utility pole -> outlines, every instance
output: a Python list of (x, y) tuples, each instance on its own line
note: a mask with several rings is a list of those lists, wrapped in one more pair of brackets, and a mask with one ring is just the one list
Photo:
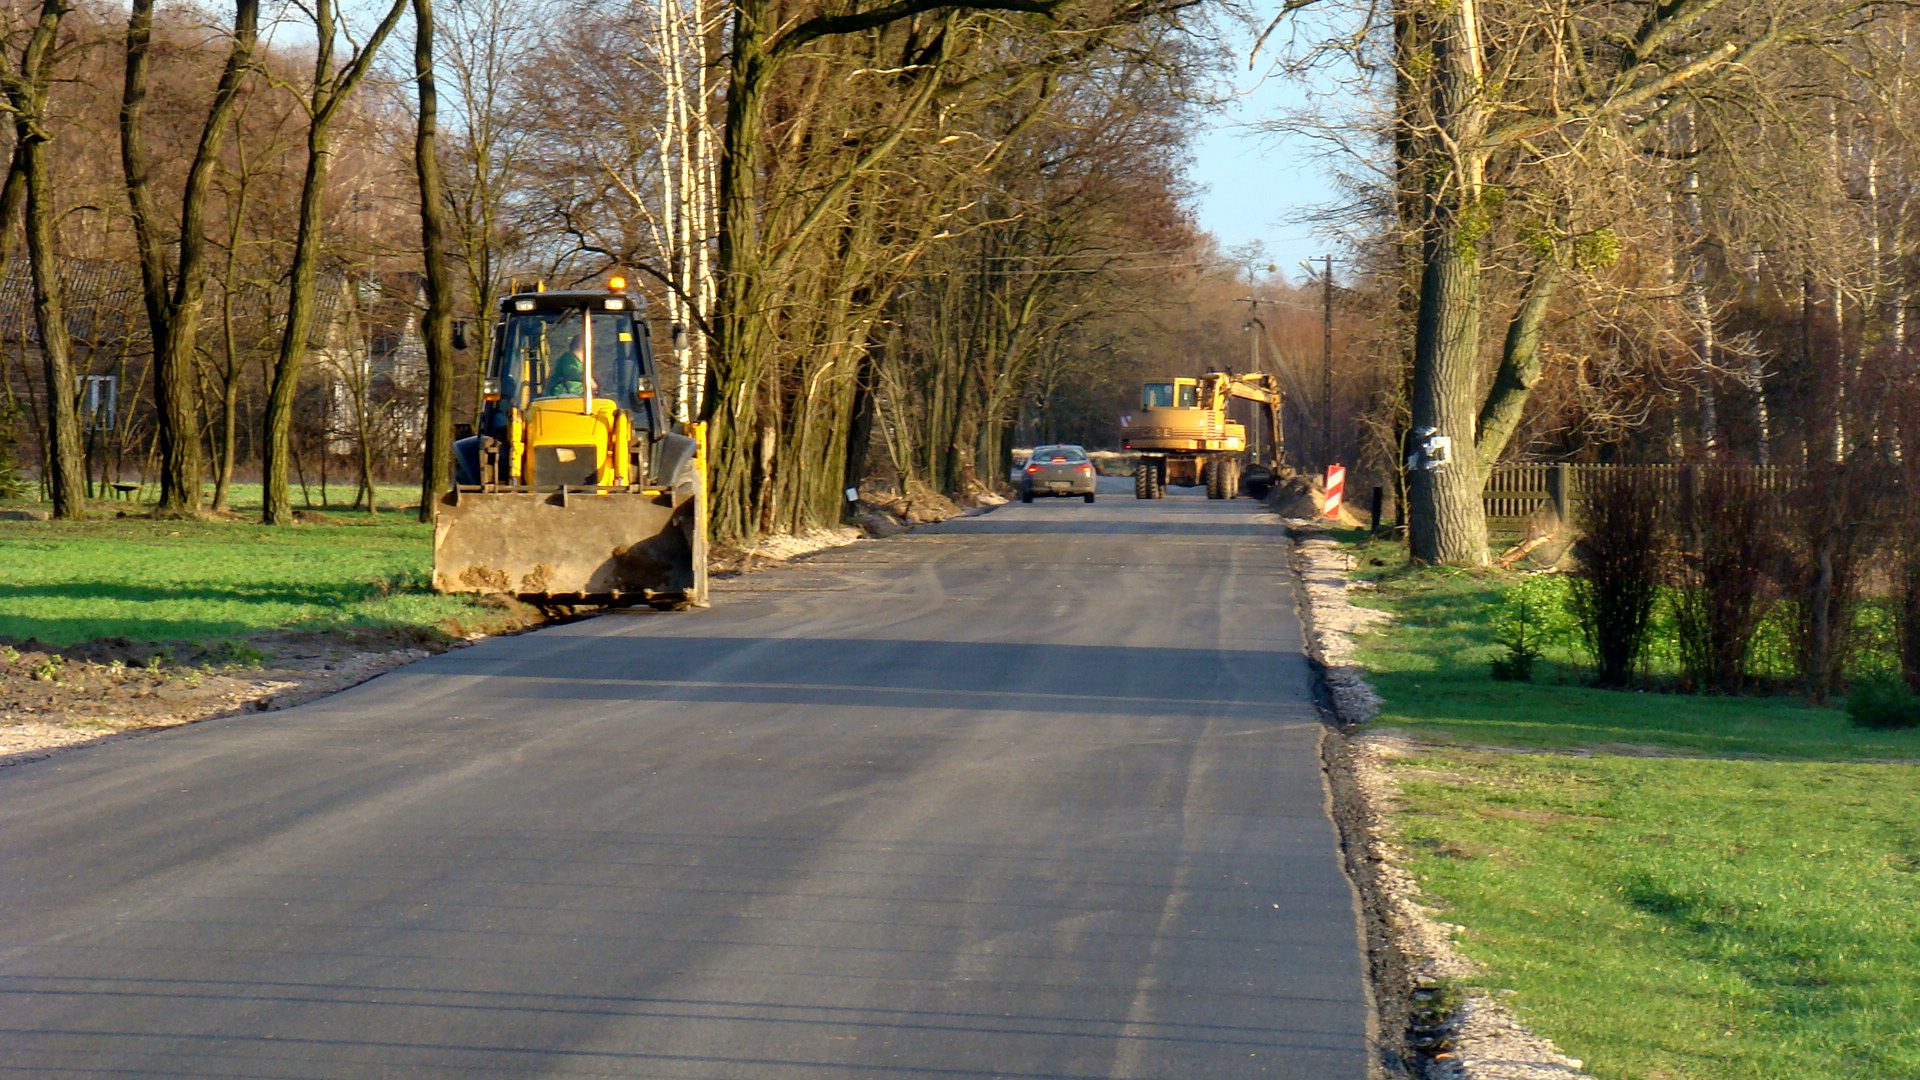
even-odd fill
[(1323, 255), (1323, 269), (1322, 276), (1324, 300), (1323, 307), (1323, 366), (1322, 437), (1321, 441), (1323, 465), (1331, 465), (1333, 461), (1332, 422), (1333, 383), (1332, 364), (1333, 342), (1333, 303), (1334, 295), (1331, 271), (1331, 254)]
[(1258, 318), (1257, 311), (1260, 301), (1256, 296), (1241, 297), (1238, 302), (1247, 302), (1250, 306), (1248, 320), (1242, 328), (1250, 333), (1250, 348), (1249, 373), (1261, 372), (1259, 335), (1255, 333), (1256, 327), (1265, 327)]

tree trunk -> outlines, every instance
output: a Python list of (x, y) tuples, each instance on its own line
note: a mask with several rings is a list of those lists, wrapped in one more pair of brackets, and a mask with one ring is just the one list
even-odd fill
[(1416, 327), (1411, 419), (1415, 442), (1437, 436), (1451, 441), (1446, 461), (1423, 460), (1408, 483), (1410, 555), (1419, 562), (1479, 567), (1489, 560), (1476, 434), (1479, 335), (1481, 322), (1480, 249), (1489, 211), (1482, 201), (1486, 116), (1482, 98), (1483, 67), (1476, 6), (1460, 2), (1433, 14), (1432, 39), (1435, 121), (1450, 152), (1443, 153), (1438, 139), (1426, 139), (1424, 155), (1433, 167), (1427, 173), (1420, 304)]
[(1520, 423), (1527, 398), (1542, 376), (1540, 349), (1544, 336), (1546, 317), (1562, 271), (1556, 254), (1549, 252), (1535, 269), (1506, 334), (1500, 366), (1478, 416), (1475, 455), (1482, 477), (1495, 465)]
[(263, 501), (262, 522), (269, 525), (291, 524), (293, 520), (287, 473), (293, 410), (300, 374), (307, 355), (315, 307), (315, 281), (321, 222), (321, 205), (330, 150), (328, 134), (317, 122), (307, 138), (308, 160), (296, 224), (295, 248), (289, 278), (289, 293), (285, 324), (275, 366), (264, 420)]
[(46, 0), (9, 94), (16, 116), (16, 167), (24, 176), (26, 234), (34, 296), (34, 318), (41, 340), (48, 405), (48, 439), (44, 455), (48, 469), (47, 481), (55, 518), (78, 519), (85, 513), (85, 468), (75, 402), (76, 383), (55, 248), (46, 145), (50, 137), (43, 125), (52, 72), (53, 48), (65, 7), (61, 0)]
[(750, 540), (756, 528), (752, 491), (758, 453), (754, 403), (759, 389), (764, 325), (755, 284), (761, 253), (757, 212), (763, 106), (772, 67), (768, 54), (768, 21), (774, 16), (766, 0), (740, 0), (736, 7), (718, 196), (720, 216), (717, 311), (704, 413), (711, 426), (709, 472), (710, 522), (716, 537), (726, 540)]
[(213, 176), (226, 135), (226, 121), (249, 67), (257, 35), (259, 0), (236, 0), (233, 39), (189, 168), (182, 195), (177, 267), (169, 271), (152, 191), (144, 125), (153, 0), (133, 0), (129, 15), (120, 127), (122, 164), (140, 256), (143, 290), (153, 348), (154, 393), (161, 454), (160, 515), (192, 515), (200, 512), (202, 467), (199, 395), (194, 366), (195, 344), (206, 281), (205, 219)]
[(422, 327), (429, 376), (426, 410), (426, 427), (419, 515), (422, 522), (431, 522), (438, 496), (451, 485), (452, 430), (456, 371), (451, 332), (453, 291), (444, 258), (448, 228), (447, 200), (437, 150), (437, 89), (434, 72), (432, 0), (412, 0), (416, 29), (415, 58), (419, 112), (416, 142), (416, 170), (420, 195), (420, 213), (427, 302)]
[[(333, 0), (320, 0), (314, 7), (317, 40), (313, 87), (309, 101), (308, 156), (296, 223), (295, 246), (290, 270), (287, 314), (272, 378), (264, 424), (262, 523), (270, 525), (292, 524), (293, 514), (288, 487), (292, 416), (300, 374), (306, 358), (316, 305), (315, 289), (322, 214), (331, 148), (331, 122), (340, 105), (353, 93), (389, 33), (407, 7), (409, 0), (395, 0), (355, 58), (338, 71), (333, 63), (335, 31)], [(323, 467), (327, 455), (323, 446)]]

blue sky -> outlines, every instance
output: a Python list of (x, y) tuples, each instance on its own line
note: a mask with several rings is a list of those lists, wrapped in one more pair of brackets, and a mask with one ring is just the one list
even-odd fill
[(1306, 105), (1305, 88), (1283, 77), (1270, 75), (1273, 41), (1251, 71), (1246, 58), (1252, 41), (1244, 38), (1233, 45), (1238, 59), (1234, 79), (1237, 95), (1233, 105), (1213, 113), (1204, 131), (1195, 138), (1190, 178), (1201, 190), (1192, 203), (1200, 226), (1216, 236), (1223, 251), (1256, 240), (1265, 245), (1270, 260), (1292, 281), (1303, 277), (1299, 263), (1327, 252), (1330, 240), (1317, 234), (1310, 218), (1314, 211), (1339, 200), (1325, 165), (1308, 141), (1253, 130), (1260, 121)]

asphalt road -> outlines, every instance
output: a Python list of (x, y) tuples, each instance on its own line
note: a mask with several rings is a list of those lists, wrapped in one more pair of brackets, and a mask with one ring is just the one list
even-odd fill
[(1368, 1013), (1355, 897), (1338, 864), (1281, 530), (1252, 502), (1207, 502), (1192, 489), (1146, 504), (1112, 479), (1101, 501), (1045, 500), (820, 554), (804, 563), (723, 582), (709, 611), (609, 615), (446, 653), (299, 710), (221, 720), (0, 769), (0, 1071), (34, 1074), (290, 1077), (456, 1075), (685, 1077), (1360, 1078), (1368, 1073)]

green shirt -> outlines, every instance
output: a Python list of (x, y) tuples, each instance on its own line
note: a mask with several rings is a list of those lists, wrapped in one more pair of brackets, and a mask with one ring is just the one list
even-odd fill
[(584, 392), (583, 380), (584, 372), (581, 359), (569, 350), (554, 361), (547, 382), (545, 392), (545, 396), (578, 396)]

